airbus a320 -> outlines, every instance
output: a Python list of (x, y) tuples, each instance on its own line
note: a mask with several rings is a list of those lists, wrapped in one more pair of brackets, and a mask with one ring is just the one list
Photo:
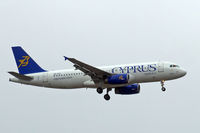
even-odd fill
[(62, 89), (92, 88), (96, 88), (96, 91), (101, 95), (105, 89), (106, 93), (104, 96), (105, 100), (110, 100), (109, 92), (114, 88), (115, 94), (126, 95), (138, 94), (140, 91), (140, 83), (151, 82), (157, 82), (157, 81), (161, 82), (161, 90), (166, 92), (166, 88), (164, 86), (164, 82), (167, 80), (171, 80), (176, 79), (182, 77), (186, 75), (186, 71), (178, 65), (174, 63), (163, 61), (143, 63), (118, 65), (111, 66), (95, 67), (80, 61), (74, 58), (71, 58), (64, 56), (64, 60), (73, 63), (74, 69), (59, 70), (53, 71), (49, 71), (45, 70), (38, 65), (20, 46), (11, 47), (16, 61), (16, 62), (19, 73), (11, 71), (10, 74), (15, 77), (9, 79), (9, 81), (24, 84), (44, 87)]

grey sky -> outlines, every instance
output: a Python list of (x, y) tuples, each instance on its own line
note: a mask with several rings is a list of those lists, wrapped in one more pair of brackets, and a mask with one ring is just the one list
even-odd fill
[[(88, 0), (0, 0), (0, 23), (1, 61), (0, 70), (1, 74), (0, 101), (0, 132), (5, 133), (52, 133), (57, 132), (62, 133), (87, 132), (96, 133), (110, 132), (117, 133), (123, 132), (134, 133), (132, 132), (143, 133), (149, 132), (160, 133), (178, 132), (185, 133), (199, 133), (200, 129), (199, 125), (200, 119), (200, 106), (199, 71), (200, 65), (199, 61), (200, 39), (200, 2), (197, 0), (169, 0), (165, 1), (155, 0), (102, 0), (100, 1)], [(96, 90), (89, 89), (71, 90), (57, 90), (17, 84), (8, 82), (8, 78), (13, 77), (5, 72), (12, 70), (17, 72), (17, 68), (10, 47), (16, 45), (21, 45), (44, 69), (51, 70), (72, 68), (72, 64), (63, 61), (63, 55), (74, 57), (95, 66), (143, 62), (150, 61), (167, 60), (177, 63), (186, 69), (188, 73), (185, 77), (174, 81), (166, 82), (167, 91), (162, 93), (160, 83), (154, 83), (142, 84), (142, 89), (139, 95), (124, 96), (114, 95), (113, 90), (111, 93), (111, 101), (107, 102), (103, 99), (103, 95), (96, 94)]]

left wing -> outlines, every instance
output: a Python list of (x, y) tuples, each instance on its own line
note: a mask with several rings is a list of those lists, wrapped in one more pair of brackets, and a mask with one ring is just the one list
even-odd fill
[(75, 68), (83, 72), (87, 75), (92, 76), (90, 77), (94, 80), (95, 79), (106, 79), (108, 77), (114, 75), (112, 74), (107, 72), (92, 66), (77, 60), (74, 58), (69, 58), (64, 56), (65, 60), (68, 60), (73, 63)]

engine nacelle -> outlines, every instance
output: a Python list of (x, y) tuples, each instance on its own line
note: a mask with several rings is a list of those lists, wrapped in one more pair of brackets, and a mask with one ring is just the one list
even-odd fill
[(115, 94), (128, 95), (134, 94), (138, 94), (140, 91), (140, 85), (138, 84), (134, 84), (126, 86), (122, 87), (119, 87), (115, 88)]
[(127, 74), (116, 74), (118, 75), (114, 75), (109, 77), (105, 80), (105, 83), (110, 84), (125, 84), (129, 82), (129, 75)]

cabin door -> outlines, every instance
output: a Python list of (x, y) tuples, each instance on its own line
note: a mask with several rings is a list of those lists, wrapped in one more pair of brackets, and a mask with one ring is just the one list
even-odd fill
[(158, 72), (164, 72), (164, 63), (163, 62), (159, 62), (158, 65)]

